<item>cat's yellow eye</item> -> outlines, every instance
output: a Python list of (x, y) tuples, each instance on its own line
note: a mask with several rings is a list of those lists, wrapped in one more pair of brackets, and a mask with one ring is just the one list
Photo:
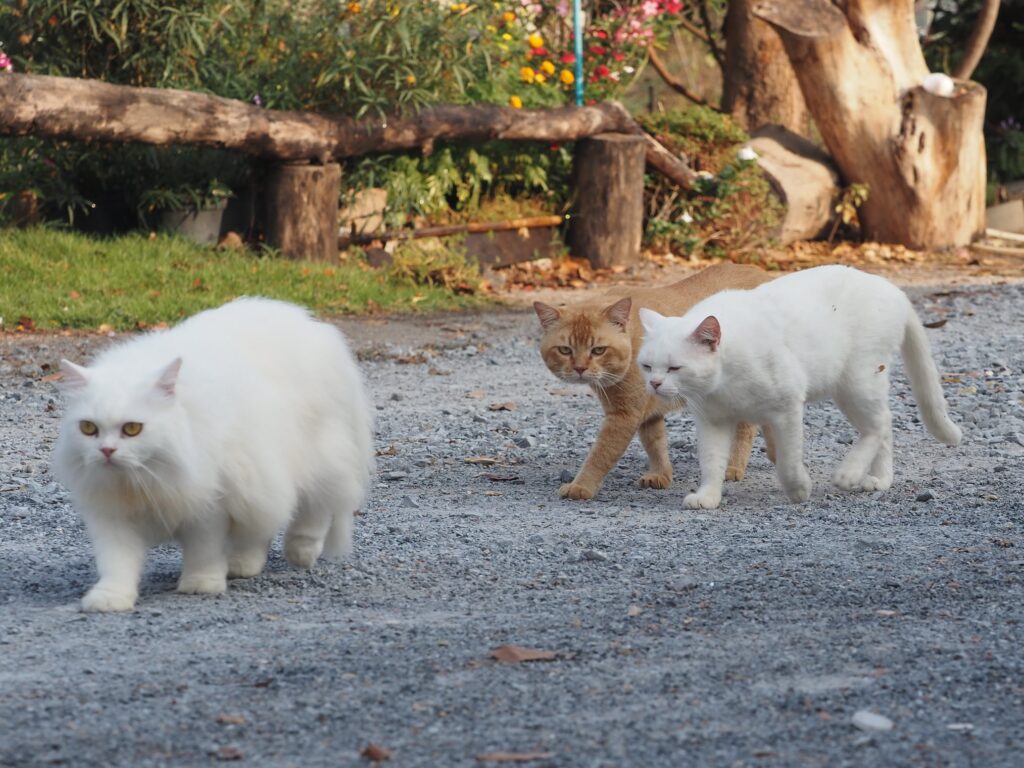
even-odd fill
[(572, 354), (572, 349), (567, 346), (560, 346), (556, 348), (558, 352), (563, 355), (568, 356)]
[(99, 430), (97, 425), (93, 422), (88, 420), (81, 420), (79, 424), (80, 431), (87, 436), (96, 436)]
[(604, 354), (607, 350), (607, 346), (596, 346), (591, 349), (591, 354), (594, 356), (600, 356)]
[(133, 437), (139, 435), (143, 428), (143, 424), (136, 422), (127, 422), (122, 427), (122, 433), (127, 437)]

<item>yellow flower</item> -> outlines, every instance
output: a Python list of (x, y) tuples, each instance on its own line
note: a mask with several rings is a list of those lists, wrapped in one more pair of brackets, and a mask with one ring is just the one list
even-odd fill
[(556, 69), (555, 65), (550, 61), (545, 61), (541, 64), (540, 69), (547, 75), (552, 75), (555, 73)]
[(516, 21), (516, 17), (515, 13), (510, 11), (504, 12), (502, 17), (506, 24), (511, 24)]
[(493, 25), (486, 25), (485, 29), (489, 32), (493, 33), (497, 32), (497, 28)]
[(357, 14), (361, 12), (362, 8), (360, 2), (350, 2), (347, 7), (348, 11), (353, 14)]
[(410, 86), (415, 86), (417, 82), (417, 77), (413, 74), (411, 74), (406, 77), (406, 83)]
[(544, 41), (541, 35), (534, 33), (529, 36), (527, 40), (528, 44), (531, 48), (540, 48), (544, 46)]
[(563, 84), (569, 85), (574, 83), (575, 79), (574, 73), (567, 69), (563, 69), (560, 74), (560, 79)]
[(536, 75), (535, 71), (531, 67), (525, 66), (520, 69), (520, 77), (524, 82), (531, 83), (535, 81)]
[(502, 39), (506, 41), (508, 41), (512, 40), (512, 36), (508, 33), (503, 33), (502, 35)]
[(538, 84), (544, 83), (546, 79), (544, 75), (540, 73), (536, 73), (534, 77), (534, 82)]
[(509, 105), (516, 109), (522, 109), (523, 103), (520, 97), (516, 95), (512, 95), (509, 99)]

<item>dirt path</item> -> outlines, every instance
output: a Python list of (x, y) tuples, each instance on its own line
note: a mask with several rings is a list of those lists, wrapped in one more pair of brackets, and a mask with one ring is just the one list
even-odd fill
[[(807, 418), (807, 456), (816, 489), (806, 505), (786, 505), (759, 446), (746, 481), (730, 486), (721, 511), (690, 513), (680, 503), (696, 478), (691, 422), (680, 415), (669, 424), (677, 481), (668, 491), (641, 491), (642, 452), (635, 444), (592, 502), (568, 503), (555, 495), (560, 476), (578, 467), (600, 423), (599, 407), (585, 391), (569, 391), (546, 372), (536, 352), (537, 322), (527, 308), (456, 316), (340, 322), (360, 354), (378, 409), (379, 476), (358, 527), (355, 559), (302, 572), (286, 566), (276, 543), (267, 572), (209, 600), (173, 593), (181, 556), (168, 546), (150, 556), (138, 611), (126, 616), (80, 615), (75, 602), (95, 576), (83, 528), (47, 469), (61, 405), (49, 375), (61, 355), (83, 360), (107, 338), (4, 335), (0, 351), (0, 765), (194, 766), (226, 761), (275, 766), (367, 765), (360, 753), (371, 741), (389, 748), (394, 766), (471, 766), (495, 752), (540, 753), (535, 766), (821, 765), (1016, 765), (1024, 745), (1019, 720), (1024, 707), (1024, 474), (1024, 285), (946, 285), (910, 290), (922, 315), (947, 324), (930, 331), (955, 418), (965, 426), (965, 445), (948, 450), (923, 434), (904, 377), (897, 373), (892, 398), (896, 429), (896, 482), (886, 494), (851, 495), (831, 490), (826, 478), (853, 435), (833, 407), (812, 407)], [(488, 652), (506, 642), (554, 652), (550, 661), (500, 664)], [(853, 723), (861, 710), (888, 717), (892, 730), (862, 730)], [(493, 465), (465, 463), (474, 456), (493, 456)]]

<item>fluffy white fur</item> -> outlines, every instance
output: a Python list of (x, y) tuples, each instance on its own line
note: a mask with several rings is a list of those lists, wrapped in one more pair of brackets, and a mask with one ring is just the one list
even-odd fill
[[(172, 538), (182, 544), (183, 562), (178, 591), (188, 593), (221, 593), (228, 578), (255, 576), (262, 571), (272, 537), (287, 524), (285, 555), (294, 564), (309, 568), (322, 552), (339, 557), (350, 550), (354, 512), (365, 496), (373, 464), (371, 409), (359, 370), (340, 331), (315, 320), (302, 308), (276, 301), (246, 297), (192, 317), (171, 330), (139, 337), (103, 352), (87, 369), (63, 360), (68, 405), (54, 453), (54, 469), (86, 523), (95, 551), (100, 581), (81, 600), (84, 611), (125, 611), (133, 609), (147, 547)], [(132, 422), (143, 425), (137, 437), (126, 436), (122, 426)], [(98, 434), (82, 434), (82, 421), (95, 423)]]
[(731, 438), (738, 422), (770, 424), (774, 434), (777, 472), (782, 486), (791, 501), (805, 501), (810, 495), (811, 481), (803, 461), (803, 404), (831, 397), (861, 435), (833, 474), (834, 485), (847, 490), (888, 490), (893, 479), (891, 414), (888, 403), (890, 361), (899, 348), (927, 431), (945, 444), (958, 445), (962, 431), (948, 419), (945, 399), (923, 327), (906, 295), (885, 279), (842, 266), (824, 266), (781, 277), (749, 291), (723, 291), (696, 305), (684, 317), (664, 317), (646, 308), (639, 313), (647, 334), (637, 358), (649, 390), (667, 399), (685, 398), (696, 420), (701, 481), (698, 491), (684, 498), (689, 508), (715, 508), (719, 505)]

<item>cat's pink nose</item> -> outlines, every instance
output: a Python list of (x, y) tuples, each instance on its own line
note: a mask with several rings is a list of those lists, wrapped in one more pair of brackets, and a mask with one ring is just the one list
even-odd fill
[(574, 366), (574, 370), (579, 374), (581, 375), (587, 370), (586, 366)]
[(116, 450), (116, 448), (110, 447), (103, 447), (99, 448), (108, 461)]
[(659, 379), (651, 379), (649, 382), (653, 390), (657, 390), (661, 385), (663, 381)]

